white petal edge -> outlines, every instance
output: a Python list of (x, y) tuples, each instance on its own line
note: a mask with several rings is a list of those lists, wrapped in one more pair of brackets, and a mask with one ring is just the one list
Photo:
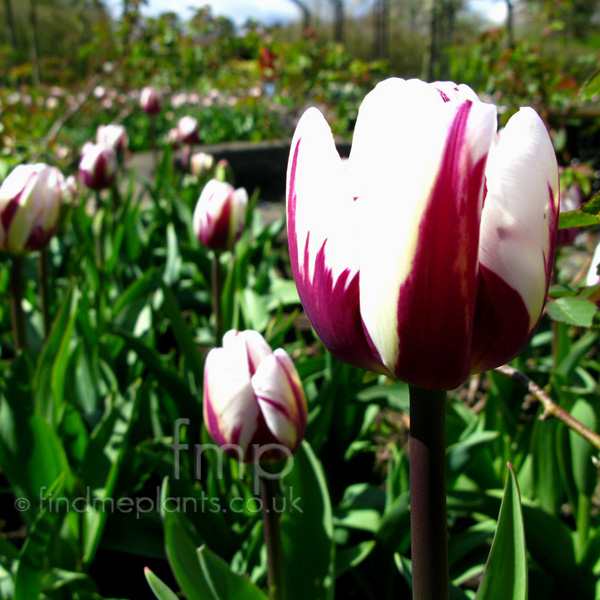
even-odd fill
[[(532, 326), (536, 323), (544, 304), (547, 286), (546, 260), (549, 260), (551, 225), (555, 220), (559, 207), (559, 179), (555, 153), (545, 125), (533, 108), (521, 108), (510, 120), (490, 153), (486, 170), (487, 194), (482, 214), (479, 258), (481, 263), (492, 271), (520, 294), (530, 314)], [(554, 207), (551, 203), (550, 192), (554, 195)]]
[[(334, 282), (345, 269), (351, 271), (347, 281), (351, 281), (358, 268), (358, 251), (356, 243), (357, 229), (354, 200), (346, 182), (345, 168), (336, 148), (331, 130), (324, 117), (318, 109), (310, 108), (302, 116), (296, 129), (292, 143), (287, 176), (287, 188), (289, 194), (295, 149), (299, 143), (294, 183), (297, 200), (295, 218), (296, 230), (290, 234), (296, 235), (300, 273), (313, 281), (316, 257), (326, 239), (325, 254), (325, 265), (331, 269)], [(309, 263), (304, 265), (304, 251), (309, 231)]]

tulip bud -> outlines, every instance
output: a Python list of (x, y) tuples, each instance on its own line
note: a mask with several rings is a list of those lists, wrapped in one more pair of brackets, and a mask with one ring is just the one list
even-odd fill
[(243, 232), (248, 200), (247, 192), (244, 188), (234, 189), (230, 184), (213, 179), (207, 183), (203, 189), (195, 209), (193, 217), (194, 230), (197, 238), (203, 245), (216, 251), (231, 250)]
[(181, 143), (188, 144), (196, 144), (199, 140), (199, 124), (196, 118), (189, 116), (184, 116), (179, 119), (178, 124), (178, 132)]
[(391, 78), (377, 85), (360, 106), (349, 161), (344, 168), (328, 124), (316, 108), (309, 109), (300, 120), (292, 142), (287, 177), (288, 237), (293, 274), (302, 304), (318, 336), (332, 353), (349, 364), (388, 374), (419, 387), (442, 390), (455, 389), (472, 373), (490, 369), (512, 360), (529, 343), (542, 313), (552, 270), (558, 222), (559, 190), (556, 157), (544, 123), (532, 108), (523, 108), (512, 117), (503, 131), (497, 133), (496, 106), (481, 102), (470, 87), (449, 82), (428, 83)]
[(110, 125), (100, 125), (97, 130), (97, 143), (105, 147), (109, 148), (115, 153), (116, 157), (119, 161), (123, 158), (128, 145), (129, 141), (124, 125), (112, 124)]
[(156, 115), (160, 113), (162, 108), (162, 95), (158, 89), (148, 86), (142, 89), (140, 97), (140, 104), (143, 111), (150, 115)]
[[(234, 448), (222, 448), (246, 463), (258, 459), (278, 460), (296, 451), (305, 435), (307, 412), (306, 399), (298, 373), (289, 355), (282, 348), (273, 351), (261, 335), (255, 331), (238, 332), (232, 329), (223, 336), (223, 348), (216, 348), (210, 351), (205, 362), (203, 399), (205, 424), (214, 441), (221, 446), (234, 445)], [(279, 445), (280, 449), (272, 446), (261, 451), (261, 447), (268, 444)]]
[(89, 142), (84, 145), (82, 152), (82, 157), (79, 166), (79, 174), (84, 184), (91, 189), (99, 190), (111, 187), (114, 182), (116, 177), (117, 163), (115, 154), (113, 150), (100, 144), (94, 144)]
[(199, 178), (204, 178), (211, 172), (214, 166), (214, 157), (211, 155), (203, 152), (199, 152), (192, 155), (190, 159), (190, 169), (192, 174)]
[(43, 249), (49, 242), (57, 227), (63, 198), (64, 178), (58, 169), (39, 162), (38, 164), (17, 166), (6, 178), (0, 187), (0, 249), (13, 254), (20, 254), (30, 251)]

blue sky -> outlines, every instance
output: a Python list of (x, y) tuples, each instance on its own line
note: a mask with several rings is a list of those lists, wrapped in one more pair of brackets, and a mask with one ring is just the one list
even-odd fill
[[(189, 14), (188, 7), (200, 7), (210, 4), (214, 14), (226, 16), (233, 20), (236, 24), (241, 24), (251, 17), (267, 24), (275, 22), (284, 22), (298, 19), (300, 14), (298, 9), (291, 0), (149, 0), (148, 5), (142, 10), (145, 14), (154, 15), (173, 10), (182, 14), (185, 19)], [(471, 7), (497, 21), (502, 21), (506, 10), (505, 0), (470, 0)], [(118, 12), (123, 3), (118, 0), (109, 0), (107, 4)]]

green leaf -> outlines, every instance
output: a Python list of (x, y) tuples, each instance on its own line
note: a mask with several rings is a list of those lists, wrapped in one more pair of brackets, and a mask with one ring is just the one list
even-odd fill
[(220, 600), (268, 600), (267, 596), (246, 577), (233, 572), (224, 560), (212, 552), (205, 546), (198, 549), (197, 554), (201, 571), (213, 594), (209, 599)]
[(169, 286), (174, 285), (178, 280), (182, 262), (178, 244), (178, 239), (173, 222), (167, 224), (166, 246), (167, 250), (167, 254), (165, 268), (163, 276), (164, 282)]
[(190, 330), (182, 314), (176, 298), (171, 289), (165, 282), (161, 280), (160, 287), (164, 295), (164, 308), (171, 325), (173, 332), (181, 350), (185, 357), (189, 368), (198, 382), (202, 382), (202, 375), (204, 367), (204, 361)]
[(498, 524), (486, 566), (483, 578), (476, 596), (477, 600), (526, 600), (528, 595), (527, 564), (523, 517), (521, 509), (519, 490), (515, 472), (509, 463), (505, 489), (498, 519)]
[(345, 572), (352, 568), (358, 566), (361, 562), (367, 558), (375, 546), (375, 540), (368, 540), (355, 545), (338, 551), (336, 555), (336, 561), (335, 576), (337, 578)]
[(447, 449), (447, 462), (449, 472), (457, 474), (463, 472), (464, 470), (485, 447), (489, 445), (497, 439), (500, 434), (496, 431), (475, 431), (465, 439), (451, 445)]
[(568, 297), (563, 297), (548, 302), (547, 307), (548, 313), (553, 320), (563, 322), (580, 327), (591, 327), (597, 308), (595, 304), (591, 301), (578, 298)]
[[(135, 394), (133, 399), (126, 400), (121, 397), (115, 402), (106, 418), (102, 421), (94, 431), (89, 441), (83, 467), (84, 481), (93, 495), (92, 506), (88, 506), (84, 515), (86, 527), (83, 543), (83, 561), (85, 565), (90, 564), (99, 545), (109, 511), (104, 508), (104, 500), (111, 500), (122, 460), (127, 449), (127, 442), (128, 434), (136, 408), (139, 395)], [(94, 509), (97, 498), (100, 510)], [(106, 506), (111, 506), (110, 501)]]
[(579, 210), (574, 210), (572, 211), (560, 213), (559, 220), (559, 229), (566, 229), (576, 227), (583, 227), (600, 224), (600, 216), (586, 213)]
[(176, 594), (161, 580), (148, 568), (144, 568), (144, 573), (147, 581), (154, 594), (158, 600), (179, 600)]
[(78, 302), (80, 295), (77, 289), (72, 284), (64, 300), (63, 304), (53, 324), (51, 331), (39, 360), (34, 381), (34, 394), (36, 407), (51, 425), (55, 425), (60, 405), (64, 400), (65, 376), (69, 359), (69, 347), (72, 337), (77, 311)]
[(58, 508), (60, 504), (53, 500), (60, 494), (65, 478), (63, 473), (41, 498), (42, 510), (38, 515), (21, 551), (15, 577), (15, 593), (14, 600), (30, 600), (39, 598), (42, 588), (42, 579), (46, 568), (45, 564), (49, 547), (58, 519), (61, 514)]
[(332, 599), (334, 595), (334, 576), (335, 562), (332, 513), (328, 490), (322, 467), (308, 443), (304, 441), (301, 448), (294, 456), (291, 470), (284, 479), (285, 498), (288, 502), (286, 509), (281, 516), (282, 542), (284, 551), (288, 600), (323, 600)]
[(176, 579), (188, 600), (267, 600), (267, 596), (247, 578), (233, 572), (223, 560), (204, 546), (197, 550), (196, 545), (190, 533), (190, 526), (185, 517), (177, 512), (167, 510), (169, 504), (166, 500), (169, 496), (169, 487), (167, 481), (163, 486), (161, 503), (165, 529), (165, 542), (167, 555)]
[(600, 71), (596, 71), (595, 73), (590, 76), (582, 87), (580, 91), (580, 98), (585, 101), (589, 101), (595, 96), (600, 93)]
[(63, 447), (55, 431), (38, 411), (33, 410), (29, 392), (30, 374), (23, 359), (19, 358), (14, 361), (8, 381), (6, 396), (0, 408), (0, 466), (12, 485), (15, 496), (23, 496), (30, 501), (33, 516), (34, 503), (38, 503), (41, 495), (64, 473), (65, 477), (65, 489), (72, 490), (73, 476)]
[[(596, 452), (593, 446), (578, 433), (570, 429), (569, 436), (571, 451), (571, 460), (573, 477), (576, 489), (579, 494), (591, 496), (593, 492), (597, 479), (598, 472), (592, 460), (592, 458)], [(595, 412), (591, 404), (583, 399), (578, 399), (570, 412), (573, 417), (592, 430), (595, 430), (597, 421)]]

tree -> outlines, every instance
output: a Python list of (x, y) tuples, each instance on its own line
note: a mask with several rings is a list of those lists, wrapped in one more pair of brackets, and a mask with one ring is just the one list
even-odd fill
[(305, 32), (309, 30), (311, 26), (312, 17), (311, 12), (305, 0), (291, 0), (300, 10), (302, 14), (302, 23), (303, 31)]

